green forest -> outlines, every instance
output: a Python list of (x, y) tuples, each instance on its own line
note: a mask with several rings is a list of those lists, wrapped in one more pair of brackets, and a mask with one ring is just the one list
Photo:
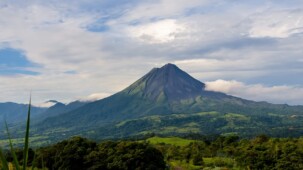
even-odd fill
[[(261, 169), (268, 170), (303, 170), (303, 138), (271, 138), (264, 135), (261, 135), (251, 139), (241, 139), (237, 136), (208, 136), (190, 135), (182, 138), (178, 137), (159, 137), (155, 136), (137, 140), (103, 141), (97, 142), (81, 137), (73, 137), (67, 140), (49, 146), (33, 149), (29, 149), (28, 160), (28, 167), (35, 167), (41, 169), (56, 169), (61, 170), (66, 169), (81, 170), (85, 169), (90, 170), (104, 169), (117, 170), (139, 170), (148, 169), (152, 170), (157, 169), (174, 169), (183, 170), (214, 169), (257, 170)], [(22, 150), (15, 150), (19, 162), (21, 165), (23, 161), (22, 154)], [(9, 162), (13, 162), (13, 155), (7, 150), (4, 155)]]

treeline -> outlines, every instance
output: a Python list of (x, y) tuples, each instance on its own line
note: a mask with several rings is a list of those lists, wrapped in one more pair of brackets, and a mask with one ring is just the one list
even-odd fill
[[(241, 139), (237, 136), (220, 136), (216, 138), (201, 139), (197, 139), (196, 141), (184, 146), (178, 146), (169, 144), (164, 142), (152, 145), (144, 140), (136, 141), (106, 141), (99, 143), (80, 137), (74, 137), (68, 140), (65, 140), (56, 144), (34, 150), (30, 149), (29, 156), (28, 166), (34, 166), (40, 168), (46, 168), (50, 170), (79, 170), (84, 170), (113, 169), (118, 170), (169, 169), (173, 167), (172, 163), (177, 161), (186, 164), (191, 165), (197, 169), (220, 167), (224, 167), (228, 169), (267, 170), (303, 170), (303, 138), (270, 138), (264, 135), (260, 135), (252, 139)], [(22, 151), (17, 149), (16, 154), (21, 164), (22, 161)], [(5, 156), (8, 161), (12, 161), (12, 157), (8, 151)]]
[[(32, 166), (44, 169), (46, 168), (50, 170), (98, 170), (123, 170), (127, 169), (132, 170), (146, 170), (165, 169), (166, 167), (162, 153), (147, 143), (142, 142), (124, 141), (114, 142), (110, 141), (97, 144), (97, 143), (81, 137), (74, 137), (68, 140), (65, 140), (54, 145), (37, 149), (35, 152), (31, 149), (29, 156), (28, 166)], [(22, 161), (22, 152), (18, 150), (16, 153), (21, 164)], [(5, 158), (9, 161), (12, 161), (12, 157), (8, 151)]]

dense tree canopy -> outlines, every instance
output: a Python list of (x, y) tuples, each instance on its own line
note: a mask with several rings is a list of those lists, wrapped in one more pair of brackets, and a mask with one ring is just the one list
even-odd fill
[(97, 145), (96, 143), (83, 138), (78, 137), (74, 137), (69, 140), (66, 140), (52, 146), (47, 147), (43, 148), (37, 150), (37, 165), (42, 168), (42, 161), (48, 169), (53, 169), (64, 170), (68, 169), (75, 170), (79, 169), (80, 170), (86, 169), (91, 170), (103, 169), (124, 170), (128, 169), (132, 170), (151, 169), (149, 170), (158, 169), (165, 169), (165, 164), (164, 159), (161, 152), (156, 149), (152, 147), (147, 143), (133, 142), (126, 141), (116, 142), (104, 142)]

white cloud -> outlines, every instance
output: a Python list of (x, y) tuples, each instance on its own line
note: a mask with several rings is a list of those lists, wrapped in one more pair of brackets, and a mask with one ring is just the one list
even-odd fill
[[(280, 2), (274, 3), (264, 3), (260, 1), (255, 2), (195, 0), (187, 1), (183, 0), (131, 1), (116, 2), (102, 1), (79, 1), (75, 2), (65, 1), (40, 2), (34, 1), (21, 1), (17, 0), (6, 5), (0, 5), (0, 46), (14, 48), (24, 51), (27, 59), (42, 66), (28, 69), (41, 74), (34, 76), (24, 75), (0, 76), (0, 101), (10, 101), (27, 102), (29, 90), (33, 90), (33, 98), (38, 103), (52, 98), (66, 103), (97, 92), (112, 94), (124, 88), (154, 67), (170, 62), (174, 62), (183, 69), (200, 80), (232, 79), (245, 82), (253, 81), (263, 83), (265, 79), (273, 84), (297, 84), (303, 82), (297, 75), (303, 74), (301, 63), (303, 50), (301, 46), (303, 39), (299, 34), (301, 25), (301, 15), (299, 1), (287, 3), (287, 10)], [(107, 27), (104, 32), (92, 32), (86, 28), (95, 24)], [(277, 75), (283, 74), (279, 80), (271, 79)], [(288, 20), (287, 15), (292, 15)], [(281, 39), (275, 37), (286, 37)]]
[(207, 5), (208, 4), (217, 2), (217, 0), (192, 0), (188, 1), (184, 0), (160, 0), (154, 1), (146, 0), (148, 1), (143, 1), (132, 9), (124, 16), (120, 19), (125, 22), (127, 22), (137, 20), (142, 21), (146, 21), (157, 18), (169, 18), (178, 16), (182, 16), (186, 12), (192, 8), (195, 8)]
[(294, 9), (296, 10), (290, 9), (292, 10), (269, 10), (256, 15), (257, 16), (253, 16), (252, 21), (252, 27), (249, 32), (249, 33), (251, 37), (268, 37), (281, 38), (285, 38), (297, 33), (302, 33), (303, 31), (303, 10), (299, 9)]
[(48, 108), (54, 106), (57, 102), (52, 101), (49, 101), (45, 102), (37, 104), (33, 104), (34, 106), (39, 107)]
[(9, 6), (1, 10), (0, 24), (1, 26), (0, 42), (8, 42), (12, 48), (22, 49), (30, 61), (41, 64), (46, 69), (60, 70), (63, 69), (69, 70), (78, 68), (76, 64), (87, 63), (93, 58), (97, 56), (101, 57), (105, 55), (102, 51), (103, 40), (101, 35), (86, 31), (83, 27), (94, 21), (94, 17), (86, 14), (81, 14), (69, 16), (58, 9), (39, 5), (33, 5), (22, 8), (13, 6)]
[(174, 61), (174, 63), (183, 69), (189, 72), (196, 78), (203, 81), (219, 79), (224, 78), (229, 79), (248, 80), (259, 77), (268, 75), (269, 74), (267, 69), (269, 68), (270, 62), (266, 62), (267, 59), (253, 54), (256, 52), (250, 52), (250, 56), (245, 58), (241, 57), (243, 55), (243, 51), (233, 52), (226, 50), (218, 51), (216, 53), (212, 53), (207, 56), (211, 58), (200, 59), (178, 60)]
[(83, 97), (77, 100), (82, 101), (94, 101), (102, 99), (111, 95), (112, 94), (106, 93), (95, 93), (88, 96), (84, 97)]
[(151, 43), (163, 43), (172, 41), (177, 37), (175, 36), (185, 30), (185, 27), (179, 24), (177, 24), (177, 21), (172, 19), (165, 19), (167, 20), (162, 20), (151, 23), (150, 23), (143, 25), (135, 26), (131, 28), (130, 29), (130, 34), (144, 41)]
[(206, 89), (212, 91), (217, 91), (243, 98), (258, 101), (265, 101), (274, 103), (285, 104), (283, 103), (292, 104), (302, 104), (301, 102), (303, 99), (303, 87), (289, 86), (285, 85), (281, 86), (266, 86), (259, 84), (254, 84), (248, 85), (242, 82), (237, 81), (233, 80), (229, 81), (225, 80), (218, 80), (210, 82), (206, 82)]

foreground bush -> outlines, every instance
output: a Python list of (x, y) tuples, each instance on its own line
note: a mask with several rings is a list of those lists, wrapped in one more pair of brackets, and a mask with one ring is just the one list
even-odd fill
[(75, 137), (68, 140), (63, 141), (54, 145), (37, 150), (36, 154), (36, 165), (41, 168), (43, 167), (43, 163), (49, 169), (53, 169), (64, 170), (68, 169), (77, 170), (84, 170), (82, 169), (95, 170), (100, 169), (104, 170), (108, 169), (119, 170), (139, 170), (148, 169), (152, 170), (157, 169), (165, 169), (165, 164), (164, 159), (160, 151), (152, 147), (148, 144), (144, 143), (124, 141), (122, 142), (104, 142), (97, 145), (96, 143), (80, 137)]

